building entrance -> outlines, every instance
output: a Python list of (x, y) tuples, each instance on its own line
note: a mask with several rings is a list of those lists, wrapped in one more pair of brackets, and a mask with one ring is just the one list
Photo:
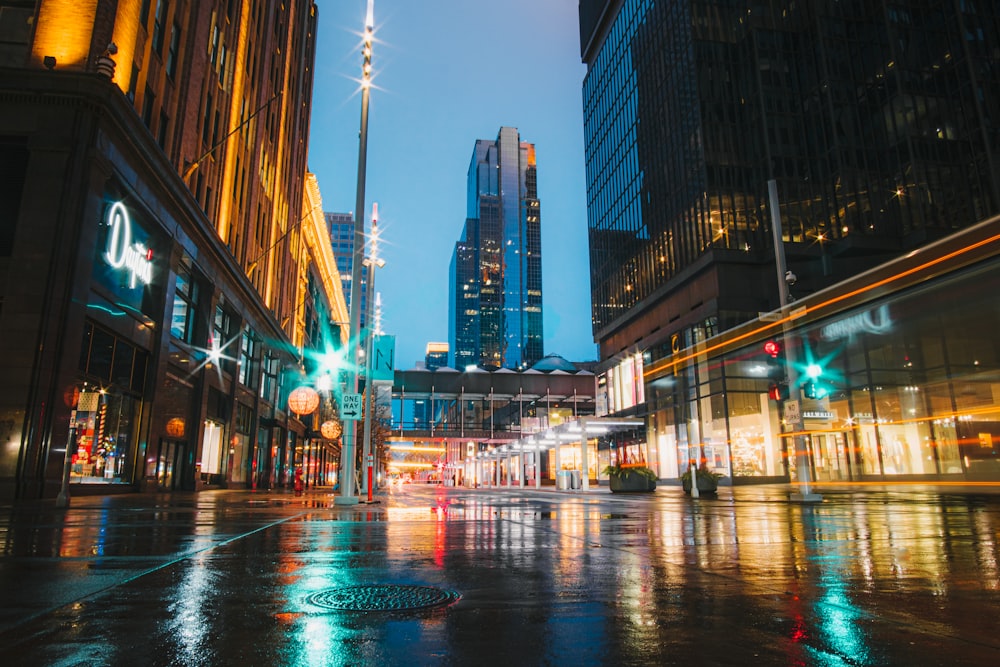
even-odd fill
[(157, 456), (155, 476), (157, 481), (157, 489), (161, 491), (186, 490), (192, 490), (193, 484), (193, 457), (187, 442), (170, 440), (161, 440)]

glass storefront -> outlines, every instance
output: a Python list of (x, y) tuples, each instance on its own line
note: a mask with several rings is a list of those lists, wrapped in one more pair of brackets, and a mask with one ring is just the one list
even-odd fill
[(131, 483), (134, 468), (136, 424), (138, 415), (139, 401), (128, 395), (86, 387), (80, 393), (70, 426), (75, 441), (72, 445), (70, 483)]
[[(814, 480), (831, 482), (877, 478), (923, 478), (962, 474), (970, 479), (1000, 475), (1000, 351), (995, 342), (995, 332), (1000, 329), (1000, 311), (995, 302), (1000, 289), (1000, 267), (987, 263), (785, 332), (771, 339), (782, 352), (776, 360), (759, 340), (721, 356), (697, 353), (709, 345), (694, 335), (674, 373), (663, 373), (649, 382), (648, 446), (660, 477), (675, 478), (699, 450), (707, 467), (735, 479), (796, 478), (793, 439), (802, 438)], [(800, 429), (786, 421), (787, 398), (800, 398)], [(783, 373), (775, 377), (775, 360)]]
[(82, 377), (66, 396), (71, 408), (68, 437), (71, 458), (70, 483), (104, 484), (133, 483), (136, 473), (139, 424), (143, 404), (141, 398), (147, 370), (148, 353), (127, 340), (91, 323), (86, 323), (79, 369)]

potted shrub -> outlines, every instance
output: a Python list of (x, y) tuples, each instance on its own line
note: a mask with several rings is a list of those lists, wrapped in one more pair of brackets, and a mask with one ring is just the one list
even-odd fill
[(658, 478), (657, 474), (651, 469), (645, 466), (632, 466), (608, 465), (603, 471), (609, 478), (609, 484), (611, 492), (650, 492), (655, 490)]
[[(717, 493), (718, 481), (723, 475), (710, 470), (703, 462), (696, 470), (696, 480), (699, 493)], [(682, 485), (684, 492), (690, 494), (691, 490), (691, 470), (690, 467), (681, 476)]]

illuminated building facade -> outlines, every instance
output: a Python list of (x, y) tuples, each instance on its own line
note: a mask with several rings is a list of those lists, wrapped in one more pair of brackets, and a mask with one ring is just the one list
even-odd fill
[[(425, 367), (395, 372), (391, 396), (389, 445), (393, 456), (388, 468), (419, 479), (474, 486), (531, 486), (556, 483), (557, 471), (586, 470), (586, 478), (595, 480), (606, 461), (597, 455), (597, 438), (587, 438), (586, 455), (580, 443), (565, 442), (558, 454), (550, 429), (568, 426), (581, 418), (594, 416), (595, 375), (568, 362), (547, 357), (527, 371), (437, 368)], [(538, 440), (516, 450), (510, 446), (518, 440), (535, 436)]]
[[(718, 374), (729, 367), (696, 364), (690, 352), (779, 307), (785, 284), (775, 273), (778, 243), (796, 280), (788, 289), (796, 307), (814, 295), (1000, 212), (1000, 115), (1000, 8), (994, 3), (899, 3), (892, 5), (832, 2), (744, 4), (702, 1), (580, 0), (581, 59), (587, 66), (583, 96), (593, 330), (600, 352), (601, 408), (613, 414), (647, 416), (649, 459), (662, 461), (661, 475), (673, 476), (688, 463), (689, 447), (708, 446), (721, 473), (780, 479), (789, 474), (784, 438), (769, 430), (735, 428), (737, 415), (767, 411), (767, 382)], [(917, 465), (888, 464), (889, 450), (898, 435), (876, 430), (829, 445), (830, 452), (871, 437), (868, 460), (839, 467), (853, 479), (898, 474), (943, 475), (985, 470), (962, 457)], [(774, 465), (738, 465), (734, 445), (741, 438), (767, 443)], [(861, 353), (848, 373), (885, 370)], [(958, 413), (923, 407), (921, 419), (956, 419)], [(661, 369), (668, 360), (686, 359), (673, 373)], [(878, 409), (845, 411), (840, 416), (878, 414)], [(853, 374), (856, 392), (872, 384)], [(774, 219), (781, 220), (779, 241), (773, 239)], [(776, 206), (769, 195), (769, 181), (776, 185)], [(816, 407), (811, 414), (829, 416), (830, 410)], [(816, 451), (812, 461), (832, 458)], [(935, 435), (921, 431), (920, 443)]]
[[(312, 339), (309, 291), (333, 291), (332, 266), (316, 266), (315, 229), (327, 239), (317, 192), (307, 191), (306, 157), (317, 15), (314, 2), (118, 0), (39, 0), (35, 2), (0, 2), (0, 151), (2, 228), (0, 339), (6, 352), (0, 365), (6, 381), (0, 395), (6, 445), (0, 453), (0, 496), (9, 497), (53, 496), (60, 488), (65, 460), (69, 462), (72, 493), (235, 486), (266, 487), (288, 483), (295, 452), (309, 432), (285, 407), (288, 390)], [(342, 297), (325, 294), (331, 315), (343, 309)]]
[[(676, 479), (694, 459), (737, 483), (800, 480), (793, 439), (802, 438), (811, 479), (818, 483), (945, 481), (963, 483), (1000, 480), (1000, 352), (994, 341), (1000, 314), (993, 305), (1000, 281), (1000, 217), (993, 217), (794, 303), (795, 319), (760, 318), (711, 337), (676, 342), (676, 352), (645, 366), (647, 419), (646, 442), (640, 447), (647, 462), (662, 478)], [(792, 417), (791, 395), (799, 406)]]
[(496, 140), (477, 140), (468, 172), (467, 216), (462, 235), (455, 247), (450, 268), (449, 293), (449, 334), (456, 369), (476, 365), (486, 369), (507, 368), (524, 370), (543, 357), (542, 285), (540, 204), (537, 191), (537, 176), (534, 144), (521, 142), (516, 128), (502, 127)]
[[(348, 322), (347, 295), (330, 241), (330, 230), (327, 217), (324, 213), (318, 182), (314, 174), (307, 172), (304, 191), (302, 233), (304, 260), (297, 262), (299, 284), (296, 290), (297, 298), (295, 309), (297, 321), (292, 331), (292, 346), (301, 353), (300, 376), (291, 376), (288, 388), (304, 384), (314, 385), (320, 396), (320, 403), (315, 413), (298, 417), (306, 428), (304, 435), (309, 436), (292, 453), (291, 464), (301, 469), (305, 486), (335, 484), (339, 460), (339, 437), (331, 439), (323, 436), (324, 423), (334, 422), (342, 429), (337, 408), (337, 393), (339, 389), (339, 372), (328, 367), (331, 355), (338, 359), (349, 338), (347, 328), (336, 323)], [(273, 474), (281, 479), (281, 471), (276, 469)], [(279, 460), (276, 452), (271, 461)]]

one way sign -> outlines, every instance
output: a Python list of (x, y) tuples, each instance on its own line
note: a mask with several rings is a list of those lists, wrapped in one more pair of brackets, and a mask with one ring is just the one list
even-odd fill
[(360, 420), (362, 411), (362, 395), (357, 393), (344, 393), (342, 397), (342, 401), (340, 413), (343, 420)]

